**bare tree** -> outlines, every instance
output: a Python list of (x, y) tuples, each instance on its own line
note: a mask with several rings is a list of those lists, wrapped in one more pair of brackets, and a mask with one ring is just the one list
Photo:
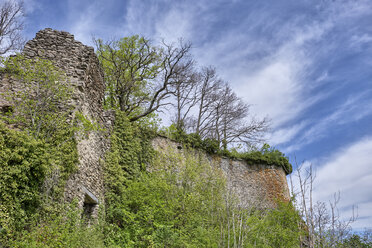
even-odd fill
[(181, 78), (177, 79), (175, 84), (174, 93), (176, 99), (174, 105), (176, 112), (175, 122), (178, 129), (185, 130), (189, 130), (199, 135), (202, 139), (209, 138), (215, 139), (225, 150), (230, 145), (239, 143), (247, 145), (256, 142), (261, 141), (262, 134), (266, 131), (268, 124), (267, 119), (258, 121), (250, 115), (249, 110), (250, 106), (235, 94), (227, 82), (223, 82), (217, 75), (216, 70), (212, 67), (203, 67), (200, 72), (196, 73), (192, 67), (185, 75), (180, 74)]
[(203, 67), (199, 75), (199, 81), (196, 98), (197, 98), (197, 105), (196, 103), (197, 112), (196, 116), (193, 122), (194, 132), (204, 138), (208, 135), (208, 131), (211, 127), (213, 123), (213, 117), (212, 119), (213, 111), (213, 104), (218, 96), (218, 91), (222, 86), (222, 80), (218, 78), (215, 68), (211, 67)]
[(197, 88), (199, 80), (199, 74), (195, 73), (194, 68), (190, 65), (185, 68), (182, 73), (177, 74), (173, 83), (171, 91), (172, 91), (176, 101), (172, 105), (176, 111), (175, 116), (173, 121), (176, 125), (177, 130), (182, 131), (186, 131), (187, 126), (187, 122), (189, 118), (190, 113), (193, 107), (197, 104), (198, 100), (197, 96), (198, 92), (198, 88)]
[(208, 130), (210, 137), (217, 140), (222, 148), (227, 149), (227, 146), (231, 144), (242, 143), (246, 145), (261, 140), (262, 134), (266, 131), (268, 123), (266, 119), (259, 121), (255, 120), (249, 113), (249, 105), (236, 95), (236, 94), (227, 83), (223, 83), (213, 95), (212, 97), (213, 101), (212, 106), (212, 113), (211, 117), (213, 120), (212, 124)]
[(22, 29), (23, 31), (24, 24), (22, 19), (24, 11), (23, 2), (7, 1), (0, 4), (0, 57), (7, 53), (20, 49), (24, 45), (24, 40), (21, 34)]
[(161, 65), (159, 75), (156, 79), (155, 87), (150, 87), (150, 91), (155, 93), (150, 93), (147, 104), (146, 104), (143, 112), (129, 119), (132, 121), (135, 121), (156, 111), (161, 107), (170, 104), (170, 102), (164, 102), (164, 100), (170, 97), (172, 93), (171, 89), (177, 81), (178, 75), (184, 74), (192, 66), (193, 62), (190, 56), (191, 43), (184, 43), (181, 39), (176, 47), (174, 44), (167, 44), (163, 41), (163, 48), (161, 54)]
[(293, 183), (292, 176), (290, 176), (292, 195), (297, 196), (297, 206), (304, 221), (304, 223), (298, 223), (305, 229), (308, 231), (308, 235), (304, 239), (302, 243), (307, 247), (313, 248), (314, 247), (338, 247), (351, 231), (351, 225), (357, 218), (354, 205), (352, 208), (352, 216), (347, 220), (342, 220), (337, 206), (340, 200), (340, 193), (335, 193), (333, 199), (329, 201), (328, 208), (326, 203), (317, 201), (314, 205), (313, 200), (313, 188), (316, 176), (312, 164), (308, 168), (304, 168), (303, 164), (299, 165), (297, 163), (296, 176), (298, 179), (299, 189), (296, 193)]

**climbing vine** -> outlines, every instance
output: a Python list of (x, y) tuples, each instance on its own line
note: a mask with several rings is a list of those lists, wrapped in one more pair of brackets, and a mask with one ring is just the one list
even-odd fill
[(0, 237), (0, 246), (5, 246), (19, 232), (39, 219), (41, 213), (51, 212), (50, 203), (54, 201), (60, 202), (63, 198), (63, 191), (65, 182), (71, 173), (77, 169), (78, 157), (75, 134), (79, 131), (81, 125), (69, 117), (70, 108), (60, 109), (59, 104), (63, 101), (68, 101), (71, 96), (71, 89), (64, 82), (63, 74), (54, 67), (50, 61), (44, 60), (32, 61), (20, 56), (15, 56), (3, 61), (4, 67), (1, 69), (5, 76), (14, 78), (19, 88), (16, 92), (10, 91), (5, 93), (4, 97), (12, 104), (12, 111), (1, 113), (0, 128)]

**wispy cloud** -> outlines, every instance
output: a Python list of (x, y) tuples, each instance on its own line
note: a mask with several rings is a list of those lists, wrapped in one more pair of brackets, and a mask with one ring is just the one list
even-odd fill
[(372, 137), (371, 136), (362, 139), (352, 144), (341, 149), (328, 157), (324, 158), (317, 171), (316, 186), (314, 189), (314, 195), (317, 200), (324, 201), (330, 201), (334, 193), (340, 191), (341, 195), (340, 205), (338, 206), (341, 211), (341, 215), (345, 217), (349, 215), (352, 205), (358, 205), (358, 212), (360, 219), (353, 226), (357, 228), (366, 227), (372, 227), (372, 211), (371, 213), (372, 199), (371, 191), (372, 185), (372, 163), (371, 159), (372, 143)]
[(275, 131), (268, 134), (267, 140), (270, 140), (270, 144), (274, 146), (287, 143), (289, 141), (293, 140), (293, 138), (297, 136), (300, 132), (304, 130), (304, 128), (309, 124), (305, 122), (301, 122), (298, 124), (292, 125), (292, 126), (275, 130)]
[[(259, 117), (269, 116), (272, 120), (273, 130), (270, 141), (276, 145), (295, 140), (292, 145), (286, 148), (285, 152), (294, 151), (324, 135), (324, 131), (332, 125), (341, 125), (365, 117), (368, 113), (368, 107), (355, 110), (361, 102), (354, 104), (348, 103), (338, 107), (329, 115), (320, 120), (304, 119), (303, 114), (307, 109), (315, 104), (328, 98), (334, 92), (329, 91), (311, 92), (332, 78), (326, 70), (320, 72), (316, 79), (310, 81), (308, 77), (318, 59), (318, 53), (332, 50), (334, 43), (332, 39), (318, 48), (319, 42), (326, 37), (330, 39), (327, 35), (347, 19), (365, 13), (365, 0), (358, 3), (350, 1), (345, 1), (341, 4), (325, 4), (319, 5), (319, 11), (318, 20), (302, 16), (292, 18), (287, 22), (272, 14), (272, 10), (267, 6), (262, 7), (262, 11), (248, 12), (234, 25), (229, 25), (227, 29), (212, 30), (218, 19), (209, 10), (224, 4), (227, 9), (235, 4), (221, 1), (211, 4), (204, 1), (192, 2), (176, 2), (169, 5), (169, 1), (164, 0), (151, 5), (146, 2), (130, 1), (127, 10), (125, 28), (133, 33), (140, 33), (158, 40), (162, 38), (169, 42), (183, 37), (194, 42), (194, 54), (200, 65), (212, 65), (216, 66), (220, 75), (231, 83), (241, 97), (251, 104), (253, 114)], [(287, 124), (299, 119), (304, 121), (299, 124)], [(262, 35), (261, 31), (272, 32), (272, 36)], [(343, 118), (350, 113), (353, 118)]]
[[(283, 31), (288, 33), (287, 37), (292, 37), (280, 46), (268, 56), (252, 62), (257, 65), (251, 70), (242, 69), (233, 77), (235, 82), (239, 82), (238, 91), (242, 97), (254, 105), (257, 114), (267, 113), (273, 120), (274, 129), (284, 123), (293, 119), (301, 113), (301, 111), (312, 105), (321, 98), (320, 96), (306, 97), (308, 86), (305, 76), (307, 71), (313, 62), (313, 58), (309, 56), (306, 45), (320, 38), (329, 27), (327, 23), (322, 25), (316, 24), (300, 29), (294, 33), (292, 29)], [(241, 61), (237, 57), (235, 61)]]
[(80, 4), (75, 1), (68, 0), (68, 19), (70, 23), (70, 32), (74, 34), (77, 40), (81, 41), (85, 44), (91, 44), (91, 40), (93, 32), (96, 32), (101, 23), (97, 22), (100, 16), (100, 12), (102, 11), (103, 7), (102, 2), (98, 1), (94, 1), (86, 2), (85, 8), (81, 8)]
[(350, 97), (342, 104), (335, 109), (332, 113), (322, 119), (314, 120), (307, 125), (306, 131), (302, 132), (292, 144), (288, 147), (284, 148), (285, 152), (291, 152), (302, 149), (302, 147), (315, 141), (318, 140), (327, 135), (327, 131), (338, 126), (345, 125), (351, 123), (356, 122), (372, 114), (372, 102), (369, 97), (369, 92), (364, 92), (364, 93)]
[(372, 35), (368, 34), (364, 34), (360, 35), (356, 35), (352, 36), (351, 41), (352, 41), (352, 45), (358, 45), (366, 43), (371, 43), (372, 41)]

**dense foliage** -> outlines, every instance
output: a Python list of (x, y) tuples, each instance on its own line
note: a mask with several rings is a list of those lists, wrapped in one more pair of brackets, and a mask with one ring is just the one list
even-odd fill
[(120, 207), (126, 200), (124, 193), (125, 189), (130, 181), (139, 177), (146, 168), (146, 164), (150, 162), (152, 157), (152, 151), (150, 143), (150, 138), (151, 132), (143, 129), (136, 123), (131, 123), (123, 112), (118, 111), (116, 117), (115, 126), (111, 138), (111, 148), (106, 156), (104, 176), (106, 193), (105, 195), (107, 219), (109, 222), (116, 223), (120, 226), (120, 222), (124, 221), (120, 215), (121, 213)]
[(9, 100), (12, 105), (12, 111), (1, 114), (0, 129), (0, 206), (1, 210), (0, 219), (0, 244), (5, 247), (11, 239), (15, 238), (17, 233), (38, 221), (41, 213), (46, 213), (54, 210), (50, 205), (51, 201), (59, 202), (62, 198), (65, 181), (71, 173), (75, 171), (78, 160), (75, 133), (79, 131), (79, 126), (74, 120), (69, 120), (67, 112), (57, 108), (57, 104), (63, 100), (67, 100), (70, 96), (70, 89), (61, 83), (64, 79), (62, 74), (49, 62), (44, 60), (34, 61), (27, 60), (20, 56), (7, 59), (1, 73), (10, 73), (17, 79), (19, 90), (15, 92), (9, 92), (4, 97)]
[[(301, 232), (298, 230), (299, 216), (292, 206), (287, 204), (280, 204), (280, 208), (266, 213), (261, 211), (251, 212), (237, 208), (236, 202), (231, 194), (226, 190), (224, 178), (221, 171), (210, 166), (203, 154), (190, 147), (180, 151), (172, 149), (156, 153), (142, 142), (150, 142), (149, 137), (140, 139), (138, 137), (144, 137), (145, 129), (128, 120), (124, 114), (118, 112), (115, 128), (111, 141), (112, 147), (106, 161), (106, 211), (105, 244), (110, 247), (224, 247), (237, 245), (241, 247), (250, 247), (255, 243), (257, 247), (293, 247), (298, 243)], [(143, 162), (147, 163), (147, 171), (144, 166)], [(148, 152), (151, 156), (143, 157)]]
[[(116, 215), (107, 238), (108, 244), (119, 244), (123, 247), (206, 247), (217, 247), (219, 236), (218, 226), (223, 207), (222, 193), (224, 189), (223, 180), (207, 164), (203, 164), (191, 157), (187, 157), (185, 163), (181, 164), (176, 154), (171, 155), (167, 154), (167, 156), (155, 159), (151, 166), (152, 173), (144, 172), (137, 178), (129, 182), (123, 190), (123, 201), (112, 210)], [(165, 161), (175, 162), (170, 163)]]
[(14, 239), (9, 241), (9, 246), (13, 248), (62, 248), (66, 247), (71, 248), (99, 248), (104, 247), (103, 240), (103, 220), (102, 216), (96, 224), (89, 226), (86, 219), (82, 218), (82, 210), (77, 208), (76, 202), (69, 204), (65, 203), (53, 204), (53, 211), (45, 213), (29, 225), (27, 229), (19, 231)]
[(47, 173), (49, 162), (49, 157), (46, 152), (46, 145), (41, 141), (29, 136), (25, 132), (10, 130), (2, 123), (0, 123), (0, 204), (1, 214), (0, 218), (1, 232), (4, 235), (10, 234), (10, 232), (24, 226), (31, 214), (35, 212), (40, 203), (40, 195), (39, 190)]
[[(130, 122), (124, 113), (118, 112), (115, 128), (111, 139), (112, 147), (107, 156), (105, 170), (106, 196), (106, 206), (105, 213), (96, 223), (88, 227), (81, 218), (81, 212), (72, 206), (49, 204), (52, 210), (40, 208), (42, 194), (39, 190), (47, 175), (51, 160), (56, 161), (57, 153), (43, 153), (48, 147), (47, 142), (41, 142), (21, 131), (9, 130), (2, 125), (2, 145), (13, 149), (13, 156), (18, 157), (17, 149), (25, 156), (17, 158), (24, 165), (14, 164), (13, 169), (25, 168), (19, 173), (23, 180), (20, 186), (10, 182), (8, 187), (24, 188), (21, 193), (13, 188), (5, 192), (30, 196), (36, 203), (32, 205), (21, 197), (17, 200), (24, 200), (23, 206), (34, 207), (32, 211), (28, 209), (22, 211), (22, 201), (19, 207), (10, 200), (8, 206), (13, 206), (16, 213), (27, 213), (22, 216), (15, 216), (20, 224), (18, 229), (10, 229), (17, 232), (3, 244), (13, 247), (185, 247), (223, 247), (240, 243), (241, 247), (250, 247), (255, 242), (257, 247), (266, 247), (265, 244), (280, 244), (275, 247), (292, 247), (285, 245), (298, 239), (296, 212), (292, 209), (272, 211), (267, 214), (260, 212), (251, 213), (237, 209), (232, 197), (226, 192), (225, 183), (220, 171), (210, 167), (201, 157), (195, 156), (195, 152), (191, 151), (180, 154), (175, 151), (164, 154), (155, 154), (150, 145), (151, 132), (137, 123)], [(25, 187), (27, 179), (34, 182), (33, 186)], [(4, 149), (3, 158), (12, 153)], [(3, 177), (11, 178), (2, 172)], [(14, 161), (9, 158), (2, 161)]]
[(8, 129), (2, 121), (0, 124), (0, 159), (0, 209), (1, 207), (0, 222), (1, 227), (0, 236), (0, 244), (5, 245), (15, 234), (36, 221), (42, 212), (48, 212), (51, 200), (59, 202), (62, 198), (64, 183), (68, 176), (75, 170), (78, 159), (75, 140), (73, 138), (66, 140), (58, 136), (51, 142), (47, 142), (43, 139), (39, 139), (29, 135), (27, 131), (15, 130)]

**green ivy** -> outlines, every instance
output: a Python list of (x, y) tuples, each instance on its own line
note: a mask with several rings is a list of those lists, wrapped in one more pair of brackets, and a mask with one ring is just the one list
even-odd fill
[[(43, 204), (46, 199), (61, 199), (65, 181), (71, 173), (75, 170), (78, 159), (75, 139), (64, 140), (66, 137), (66, 132), (59, 133), (63, 138), (56, 136), (54, 142), (47, 142), (29, 135), (27, 131), (15, 130), (10, 129), (2, 122), (0, 122), (0, 214), (0, 239), (6, 240), (25, 227), (40, 210)], [(48, 178), (57, 171), (59, 176), (58, 181), (53, 181), (48, 185)]]
[(39, 219), (41, 211), (46, 212), (50, 210), (50, 202), (55, 201), (59, 202), (63, 199), (64, 185), (68, 177), (77, 170), (78, 156), (76, 138), (76, 134), (84, 131), (80, 119), (72, 120), (68, 117), (70, 108), (61, 109), (60, 104), (71, 99), (71, 87), (65, 83), (63, 73), (57, 70), (50, 61), (44, 60), (33, 61), (20, 56), (8, 58), (4, 63), (5, 67), (1, 71), (11, 74), (6, 75), (15, 78), (20, 86), (19, 91), (15, 92), (4, 92), (5, 97), (13, 104), (12, 111), (1, 115), (0, 126), (0, 246), (5, 246), (19, 232), (23, 230)]
[(152, 136), (152, 132), (135, 122), (130, 122), (125, 113), (117, 110), (116, 115), (114, 128), (111, 137), (111, 146), (110, 151), (106, 154), (105, 167), (104, 166), (106, 212), (108, 222), (120, 226), (123, 220), (121, 217), (120, 207), (126, 200), (124, 192), (129, 182), (139, 177), (153, 157), (154, 152), (150, 142)]
[(17, 230), (25, 224), (29, 215), (35, 212), (40, 203), (40, 197), (39, 190), (47, 173), (50, 158), (46, 152), (48, 149), (45, 143), (30, 136), (26, 132), (10, 130), (0, 121), (0, 210), (0, 215), (1, 234), (10, 235), (12, 231)]

